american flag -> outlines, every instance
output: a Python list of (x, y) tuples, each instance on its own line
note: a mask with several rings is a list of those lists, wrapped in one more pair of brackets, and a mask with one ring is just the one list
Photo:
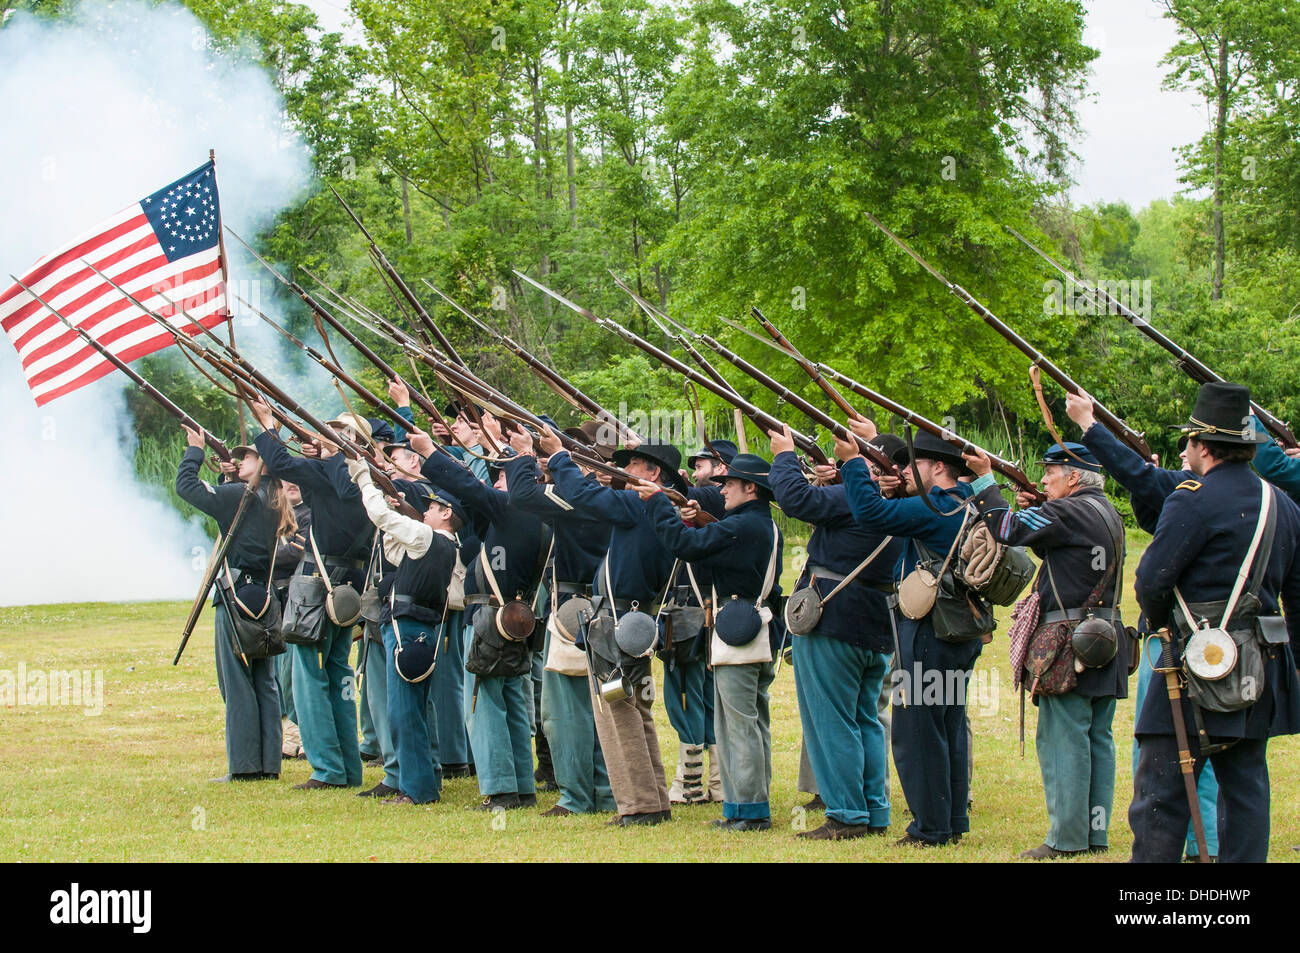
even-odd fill
[[(192, 334), (200, 333), (168, 300), (210, 329), (228, 317), (220, 250), (220, 218), (214, 161), (209, 163), (119, 212), (59, 250), (41, 259), (19, 279), (73, 324), (82, 328), (126, 363), (173, 343), (173, 337), (85, 263), (91, 264), (149, 308)], [(35, 402), (39, 406), (114, 371), (113, 366), (16, 283), (0, 296), (0, 323), (16, 349)]]

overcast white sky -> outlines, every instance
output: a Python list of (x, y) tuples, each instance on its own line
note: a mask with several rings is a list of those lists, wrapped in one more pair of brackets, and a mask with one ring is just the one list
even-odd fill
[[(1073, 146), (1081, 161), (1073, 174), (1077, 184), (1070, 195), (1076, 204), (1124, 200), (1136, 211), (1154, 199), (1171, 197), (1180, 189), (1175, 149), (1198, 138), (1209, 125), (1205, 103), (1194, 93), (1160, 89), (1165, 72), (1159, 61), (1176, 40), (1173, 25), (1164, 18), (1160, 0), (1084, 0), (1089, 15), (1085, 41), (1101, 53), (1093, 64), (1088, 97), (1078, 109), (1085, 136)], [(346, 0), (307, 0), (326, 30), (339, 32), (350, 18)]]

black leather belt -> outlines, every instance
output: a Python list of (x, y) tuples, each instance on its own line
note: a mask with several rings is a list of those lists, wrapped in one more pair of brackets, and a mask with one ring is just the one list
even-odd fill
[(1041, 614), (1038, 624), (1043, 625), (1066, 621), (1080, 621), (1090, 613), (1096, 618), (1109, 621), (1120, 622), (1120, 611), (1115, 608), (1098, 607), (1091, 609), (1054, 610)]
[(495, 605), (494, 597), (489, 594), (474, 593), (476, 594), (466, 594), (464, 600), (466, 606), (475, 605)]
[(555, 589), (557, 594), (561, 594), (570, 593), (590, 598), (592, 592), (592, 588), (590, 584), (575, 583), (559, 581), (555, 583)]
[[(845, 580), (845, 574), (838, 573), (823, 566), (810, 564), (807, 568), (810, 575), (822, 579), (837, 582)], [(851, 584), (857, 584), (869, 589), (886, 593), (892, 593), (896, 589), (892, 583), (875, 583), (865, 580), (860, 576), (854, 578)]]
[[(327, 569), (332, 570), (338, 569), (357, 570), (364, 570), (366, 566), (366, 560), (348, 559), (339, 557), (325, 556), (323, 560)], [(302, 564), (302, 574), (313, 574), (318, 572), (318, 567), (312, 559), (305, 559)]]

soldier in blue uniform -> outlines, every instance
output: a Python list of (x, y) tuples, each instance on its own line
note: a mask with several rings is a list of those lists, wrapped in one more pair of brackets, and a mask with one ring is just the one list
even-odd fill
[[(633, 489), (616, 490), (588, 480), (564, 449), (557, 435), (549, 430), (539, 436), (539, 448), (545, 455), (559, 495), (569, 504), (608, 525), (608, 551), (594, 577), (593, 591), (606, 599), (600, 614), (612, 618), (610, 602), (619, 614), (628, 611), (633, 604), (653, 616), (670, 576), (674, 559), (655, 534), (645, 503)], [(612, 823), (622, 826), (662, 823), (672, 817), (655, 725), (651, 712), (655, 687), (647, 659), (623, 668), (624, 683), (631, 688), (631, 697), (609, 700), (593, 695), (593, 712), (611, 786), (619, 815)], [(677, 472), (681, 453), (671, 445), (644, 445), (615, 452), (613, 462), (638, 478), (686, 490), (685, 483)]]
[[(595, 726), (585, 652), (557, 629), (556, 614), (559, 607), (575, 598), (591, 598), (591, 582), (606, 551), (608, 527), (585, 510), (576, 509), (561, 497), (552, 484), (542, 482), (531, 436), (521, 430), (511, 434), (510, 442), (517, 456), (505, 462), (510, 504), (544, 518), (553, 528), (555, 543), (551, 572), (546, 581), (551, 591), (542, 677), (541, 714), (543, 735), (548, 742), (554, 775), (561, 794), (557, 804), (541, 815), (548, 818), (573, 814), (614, 811), (615, 805)], [(585, 471), (584, 478), (594, 484), (595, 476)]]
[[(249, 406), (264, 430), (254, 441), (270, 475), (296, 482), (313, 515), (309, 544), (296, 574), (309, 576), (328, 572), (333, 585), (350, 584), (359, 592), (374, 529), (367, 519), (358, 488), (349, 479), (343, 455), (322, 447), (320, 459), (294, 458), (273, 434), (274, 418), (266, 405), (256, 401)], [(353, 628), (337, 625), (322, 613), (321, 638), (316, 644), (291, 646), (295, 703), (304, 748), (314, 772), (308, 781), (294, 787), (305, 789), (352, 787), (362, 784), (362, 765), (359, 752), (355, 692), (349, 685), (354, 673), (348, 663)], [(361, 441), (368, 440), (370, 427), (366, 419), (346, 414), (329, 424)], [(318, 566), (310, 544), (314, 542), (324, 566)]]
[[(442, 453), (435, 453), (431, 438), (413, 430), (409, 439), (414, 450), (427, 456), (422, 472), (431, 483), (457, 497), (474, 523), (483, 544), (466, 577), (466, 603), (480, 606), (472, 629), (467, 635), (467, 654), (480, 626), (495, 626), (497, 609), (517, 598), (532, 605), (541, 582), (550, 536), (537, 516), (510, 503), (504, 470), (492, 467), (495, 486), (484, 485), (464, 466)], [(482, 801), (473, 807), (489, 810), (499, 807), (509, 809), (536, 805), (536, 800), (530, 715), (531, 694), (524, 680), (530, 678), (531, 663), (524, 649), (525, 666), (519, 674), (477, 675), (466, 670), (465, 713)]]
[(458, 542), (454, 534), (467, 518), (458, 501), (423, 484), (408, 483), (402, 491), (406, 500), (425, 513), (421, 522), (392, 510), (373, 484), (365, 462), (349, 460), (348, 471), (360, 489), (369, 519), (381, 530), (384, 553), (396, 567), (381, 586), (381, 619), (387, 686), (385, 698), (396, 752), (397, 795), (384, 801), (389, 804), (420, 804), (439, 800), (441, 785), (441, 763), (438, 750), (438, 725), (432, 720), (429, 693), (432, 684), (429, 668), (433, 666), (446, 617), (446, 600), (457, 556)]
[[(674, 627), (673, 644), (658, 653), (664, 664), (664, 704), (669, 721), (679, 738), (679, 757), (676, 773), (669, 789), (669, 801), (674, 804), (691, 804), (723, 799), (719, 761), (714, 729), (714, 677), (707, 663), (707, 632), (692, 634)], [(728, 465), (738, 452), (736, 444), (720, 438), (688, 457), (687, 462), (694, 484), (686, 495), (701, 509), (719, 520), (725, 514), (725, 504), (714, 477), (725, 477)], [(688, 563), (681, 567), (671, 596), (676, 606), (700, 606), (696, 591), (708, 594), (713, 575), (708, 565)], [(709, 754), (707, 787), (704, 778), (704, 761), (706, 748)], [(678, 613), (677, 618), (684, 619), (686, 614)]]
[[(1067, 413), (1080, 428), (1082, 442), (1102, 465), (1108, 474), (1129, 492), (1134, 518), (1140, 528), (1149, 534), (1154, 532), (1165, 500), (1178, 484), (1196, 476), (1189, 470), (1162, 469), (1152, 461), (1143, 459), (1095, 419), (1092, 399), (1086, 393), (1067, 395)], [(1217, 805), (1218, 786), (1212, 765), (1207, 763), (1196, 780), (1209, 857), (1217, 860), (1218, 850)], [(1135, 712), (1142, 711), (1159, 653), (1157, 644), (1144, 643), (1144, 656), (1139, 666), (1135, 705)], [(1186, 853), (1188, 861), (1198, 858), (1199, 851), (1190, 822), (1186, 832)], [(1144, 637), (1151, 631), (1144, 616), (1140, 615), (1137, 624), (1138, 633)], [(1132, 753), (1133, 771), (1137, 769), (1140, 744), (1135, 736)]]
[[(433, 683), (430, 694), (435, 719), (439, 727), (439, 748), (444, 778), (468, 777), (472, 772), (470, 744), (464, 722), (464, 632), (466, 625), (463, 587), (465, 570), (477, 553), (479, 542), (471, 526), (466, 525), (457, 534), (461, 544), (456, 572), (459, 584), (453, 586), (438, 664), (432, 677)], [(393, 405), (413, 426), (415, 417), (410, 407), (409, 389), (400, 378), (388, 382), (388, 394)], [(418, 476), (424, 460), (410, 447), (406, 428), (396, 427), (394, 439), (408, 449), (410, 456), (403, 459), (400, 453), (395, 460), (402, 469)], [(459, 446), (450, 446), (448, 451), (470, 466), (471, 471), (482, 480), (488, 479), (485, 462), (468, 456)], [(478, 440), (478, 431), (469, 427), (462, 417), (456, 417), (461, 408), (453, 404), (448, 415), (456, 419), (452, 427), (472, 445)], [(434, 426), (435, 435), (446, 428)]]
[[(241, 659), (227, 600), (233, 598), (218, 591), (221, 580), (214, 587), (215, 653), (219, 689), (226, 707), (225, 732), (228, 773), (217, 781), (278, 779), (282, 741), (280, 704), (275, 674), (276, 658)], [(280, 527), (291, 525), (291, 516), (280, 499), (278, 481), (262, 479), (226, 555), (223, 576), (228, 572), (236, 594), (247, 588), (251, 598), (263, 591), (262, 598), (276, 598), (269, 585), (275, 542)], [(175, 483), (176, 493), (184, 500), (215, 519), (223, 536), (227, 534), (249, 483), (262, 468), (262, 459), (251, 447), (236, 447), (233, 455), (238, 459), (237, 479), (213, 486), (198, 477), (204, 457), (204, 434), (186, 427), (187, 448), (179, 466)]]
[[(897, 652), (895, 696), (892, 724), (892, 748), (899, 779), (913, 818), (899, 846), (928, 847), (956, 843), (968, 829), (969, 749), (965, 687), (983, 644), (979, 638), (949, 643), (937, 638), (931, 612), (918, 619), (908, 619), (895, 608), (891, 621), (896, 627)], [(923, 432), (915, 439), (916, 466), (923, 485), (917, 486), (910, 466), (903, 470), (908, 491), (927, 496), (930, 506), (918, 495), (894, 500), (883, 498), (855, 444), (837, 439), (835, 453), (841, 461), (847, 502), (856, 520), (865, 528), (904, 538), (904, 550), (897, 571), (900, 578), (913, 570), (921, 556), (918, 544), (939, 561), (953, 548), (963, 524), (970, 487), (957, 479), (970, 473), (954, 446)], [(878, 433), (870, 421), (849, 421), (852, 431), (870, 442)], [(938, 700), (927, 695), (922, 686), (936, 682), (943, 687)]]
[(1042, 458), (1044, 503), (1034, 506), (1029, 494), (1018, 494), (1019, 512), (1010, 511), (992, 475), (990, 459), (981, 450), (964, 456), (976, 478), (971, 485), (978, 513), (995, 539), (1012, 546), (1029, 546), (1045, 563), (1036, 580), (1039, 611), (1034, 637), (1056, 637), (1067, 626), (1072, 632), (1086, 616), (1103, 621), (1112, 629), (1115, 649), (1108, 660), (1076, 653), (1068, 641), (1060, 650), (1070, 659), (1078, 679), (1073, 689), (1060, 694), (1035, 693), (1033, 701), (1039, 708), (1036, 745), (1049, 817), (1049, 831), (1043, 844), (1019, 854), (1023, 859), (1044, 859), (1107, 850), (1114, 790), (1115, 750), (1111, 728), (1117, 699), (1127, 697), (1129, 642), (1118, 613), (1123, 581), (1124, 528), (1121, 517), (1104, 495), (1100, 462), (1080, 443), (1053, 444)]
[[(788, 428), (770, 434), (773, 457), (770, 478), (775, 499), (784, 514), (814, 526), (808, 542), (808, 560), (794, 589), (814, 586), (823, 600), (838, 587), (836, 594), (824, 603), (816, 628), (804, 634), (792, 634), (795, 681), (806, 750), (826, 812), (823, 825), (797, 835), (807, 839), (838, 840), (888, 832), (891, 816), (886, 784), (888, 756), (886, 731), (879, 718), (878, 705), (894, 648), (889, 621), (887, 596), (893, 592), (893, 570), (902, 553), (902, 542), (858, 525), (848, 504), (844, 484), (821, 486), (810, 484), (802, 472)], [(862, 564), (862, 568), (846, 586), (840, 583)]]
[[(721, 485), (726, 507), (724, 518), (701, 527), (688, 527), (657, 484), (642, 483), (637, 486), (659, 538), (678, 559), (706, 566), (712, 571), (711, 590), (715, 609), (709, 661), (714, 670), (714, 714), (724, 796), (723, 817), (713, 824), (728, 831), (770, 830), (771, 739), (768, 690), (774, 676), (772, 631), (781, 623), (773, 621), (769, 600), (779, 593), (782, 539), (771, 513), (770, 463), (753, 454), (738, 454), (729, 462), (727, 475), (711, 478)], [(752, 621), (727, 633), (727, 613)]]
[[(1164, 502), (1153, 538), (1137, 569), (1137, 598), (1151, 626), (1176, 630), (1180, 649), (1197, 623), (1188, 623), (1183, 605), (1228, 604), (1240, 574), (1263, 570), (1258, 586), (1259, 617), (1276, 616), (1280, 603), (1300, 606), (1300, 575), (1295, 572), (1296, 547), (1300, 537), (1300, 507), (1262, 482), (1249, 466), (1257, 445), (1266, 439), (1250, 422), (1249, 391), (1240, 385), (1212, 382), (1203, 385), (1188, 424), (1181, 428), (1185, 439), (1181, 457), (1194, 476), (1178, 484)], [(1290, 643), (1255, 634), (1252, 606), (1238, 601), (1223, 628), (1249, 630), (1239, 652), (1261, 651), (1265, 684), (1243, 687), (1242, 707), (1229, 711), (1208, 710), (1184, 695), (1182, 705), (1198, 773), (1209, 756), (1220, 787), (1218, 817), (1221, 862), (1261, 862), (1267, 859), (1270, 797), (1266, 757), (1268, 737), (1300, 732), (1300, 687)], [(1179, 858), (1189, 813), (1179, 769), (1170, 704), (1164, 692), (1148, 692), (1134, 728), (1141, 744), (1129, 821), (1134, 830), (1134, 861), (1173, 862)], [(1272, 538), (1250, 557), (1266, 498), (1274, 509)]]

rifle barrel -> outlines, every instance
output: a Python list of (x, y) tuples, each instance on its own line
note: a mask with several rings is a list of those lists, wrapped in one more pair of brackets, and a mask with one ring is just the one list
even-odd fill
[[(1141, 333), (1174, 356), (1176, 364), (1193, 380), (1201, 384), (1208, 382), (1224, 382), (1224, 378), (1185, 349), (1153, 326), (1146, 318), (1135, 312), (1104, 288), (1078, 278), (1014, 228), (1004, 226), (1014, 236), (1062, 275), (1067, 281), (1083, 289), (1091, 298), (1095, 304), (1121, 316)], [(1257, 418), (1288, 449), (1300, 446), (1295, 435), (1287, 424), (1252, 400), (1251, 407)]]
[[(785, 424), (733, 392), (637, 335), (613, 319), (596, 317), (593, 313), (516, 270), (515, 274), (599, 326), (604, 327), (633, 344), (666, 366), (676, 371), (742, 411), (764, 432), (780, 430)], [(818, 445), (805, 435), (801, 446), (817, 464), (829, 465), (830, 461)]]
[(224, 443), (213, 435), (115, 354), (82, 328), (72, 324), (63, 315), (32, 289), (15, 276), (11, 275), (13, 280), (68, 328), (77, 334), (102, 356), (120, 370), (148, 396), (184, 425), (203, 434), (205, 442), (223, 462), (231, 462), (232, 458), (229, 450)]
[[(927, 262), (906, 243), (869, 213), (863, 213), (872, 223), (950, 291), (956, 297), (1010, 343), (1028, 357), (1033, 365), (1040, 368), (1069, 393), (1078, 395), (1083, 389), (1051, 360), (1021, 337), (964, 288), (948, 279)], [(1118, 416), (1094, 398), (1094, 412), (1102, 423), (1146, 461), (1153, 455), (1142, 434), (1130, 427)]]

